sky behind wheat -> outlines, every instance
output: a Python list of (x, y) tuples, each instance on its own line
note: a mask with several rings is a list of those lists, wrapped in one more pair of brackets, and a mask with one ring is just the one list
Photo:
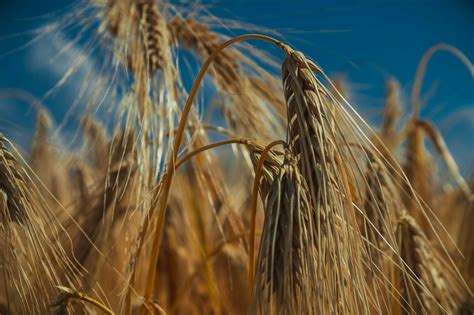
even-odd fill
[[(399, 80), (406, 95), (406, 108), (409, 112), (409, 95), (417, 64), (424, 51), (433, 45), (442, 42), (454, 45), (466, 54), (469, 59), (474, 60), (474, 1), (468, 0), (408, 1), (321, 1), (299, 0), (287, 1), (265, 0), (222, 0), (202, 3), (210, 4), (210, 11), (219, 17), (236, 19), (278, 31), (290, 43), (314, 59), (330, 74), (344, 74), (350, 83), (352, 102), (369, 121), (377, 123), (381, 110), (384, 80), (391, 76)], [(23, 89), (38, 97), (42, 96), (58, 81), (74, 59), (74, 51), (81, 52), (81, 47), (72, 47), (73, 55), (51, 60), (56, 51), (68, 41), (68, 36), (43, 39), (23, 49), (17, 49), (32, 39), (27, 32), (48, 22), (74, 2), (63, 0), (0, 0), (0, 89), (11, 88)], [(465, 174), (474, 166), (474, 83), (471, 75), (453, 56), (442, 52), (435, 56), (429, 65), (423, 90), (424, 102), (422, 116), (431, 120), (441, 129), (450, 148)], [(28, 130), (34, 122), (35, 111), (15, 100), (0, 98), (0, 111), (10, 113), (0, 119), (0, 131), (11, 135), (20, 142), (27, 143), (31, 136)], [(68, 87), (44, 101), (58, 119), (62, 118), (77, 93), (78, 86)]]

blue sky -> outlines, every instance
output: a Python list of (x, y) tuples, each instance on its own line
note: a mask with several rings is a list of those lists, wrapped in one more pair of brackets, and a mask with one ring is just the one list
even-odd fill
[[(474, 0), (406, 1), (325, 1), (295, 0), (291, 1), (247, 0), (240, 1), (222, 0), (203, 3), (211, 4), (211, 12), (221, 17), (237, 19), (279, 31), (292, 45), (313, 58), (330, 74), (344, 73), (351, 83), (354, 104), (370, 121), (377, 121), (383, 99), (383, 82), (390, 76), (397, 78), (406, 92), (408, 107), (411, 88), (417, 64), (424, 51), (436, 43), (443, 42), (453, 45), (465, 53), (469, 59), (474, 60)], [(68, 60), (61, 60), (62, 65), (48, 63), (48, 53), (54, 54), (55, 45), (47, 39), (28, 48), (4, 55), (28, 41), (28, 35), (12, 36), (35, 28), (48, 21), (48, 16), (36, 17), (63, 9), (74, 2), (63, 0), (0, 0), (0, 89), (11, 88), (22, 88), (39, 97), (52, 87), (60, 77)], [(459, 61), (447, 53), (442, 52), (435, 56), (429, 64), (423, 94), (428, 96), (421, 115), (431, 120), (441, 129), (455, 157), (459, 161), (465, 174), (474, 166), (474, 140), (474, 83), (472, 77)], [(27, 131), (34, 121), (34, 111), (16, 101), (0, 98), (0, 110), (10, 114), (0, 118), (0, 132), (9, 133), (23, 142), (32, 136)], [(68, 105), (74, 98), (74, 90), (66, 89), (45, 101), (45, 105), (49, 107), (58, 118), (65, 114)]]

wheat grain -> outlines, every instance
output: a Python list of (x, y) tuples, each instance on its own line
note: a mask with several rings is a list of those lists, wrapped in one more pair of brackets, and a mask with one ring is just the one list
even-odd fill
[[(257, 312), (258, 306), (263, 307), (264, 313), (293, 314), (299, 313), (310, 314), (315, 312), (312, 301), (314, 300), (317, 288), (313, 278), (316, 271), (314, 256), (315, 255), (314, 214), (310, 205), (310, 198), (308, 188), (304, 179), (300, 173), (292, 156), (287, 154), (286, 160), (280, 168), (279, 172), (275, 177), (265, 205), (265, 219), (257, 266), (257, 275), (255, 280), (253, 313)], [(271, 307), (276, 303), (276, 310)]]
[(401, 303), (407, 309), (417, 314), (426, 312), (435, 313), (454, 312), (465, 295), (465, 288), (457, 275), (452, 273), (446, 266), (441, 257), (431, 245), (428, 240), (425, 234), (417, 224), (414, 219), (405, 212), (401, 216), (397, 226), (397, 233), (399, 240), (400, 252), (400, 256), (409, 271), (403, 274), (402, 278), (404, 279), (401, 285), (401, 291), (405, 300)]
[[(365, 290), (369, 289), (362, 261), (362, 247), (361, 238), (349, 226), (357, 225), (354, 215), (347, 210), (353, 207), (351, 198), (349, 173), (351, 157), (344, 157), (342, 149), (338, 148), (346, 138), (343, 127), (336, 126), (335, 113), (340, 114), (337, 101), (323, 85), (318, 81), (313, 73), (322, 74), (322, 70), (300, 52), (289, 50), (282, 67), (284, 90), (288, 108), (288, 129), (289, 147), (295, 155), (299, 169), (307, 183), (311, 198), (311, 205), (315, 214), (314, 231), (318, 253), (326, 253), (316, 255), (317, 265), (316, 280), (320, 294), (313, 299), (318, 312), (350, 312), (357, 309), (362, 312), (367, 311), (370, 297)], [(346, 267), (350, 260), (352, 268), (350, 276)], [(332, 264), (330, 274), (324, 269), (327, 264)], [(353, 279), (350, 284), (344, 285), (349, 278)]]
[(364, 234), (367, 239), (368, 253), (373, 263), (380, 267), (383, 257), (382, 252), (387, 252), (392, 234), (392, 228), (395, 218), (399, 217), (401, 209), (401, 200), (398, 189), (389, 173), (380, 160), (375, 159), (373, 156), (369, 155), (366, 174), (367, 182), (367, 189), (364, 201), (364, 208), (365, 213), (363, 229)]
[(163, 58), (163, 51), (162, 46), (164, 43), (162, 40), (163, 35), (161, 31), (166, 30), (166, 26), (157, 7), (156, 0), (140, 0), (138, 3), (138, 9), (140, 20), (140, 25), (143, 35), (143, 40), (145, 48), (145, 52), (147, 59), (148, 68), (151, 74), (162, 68)]

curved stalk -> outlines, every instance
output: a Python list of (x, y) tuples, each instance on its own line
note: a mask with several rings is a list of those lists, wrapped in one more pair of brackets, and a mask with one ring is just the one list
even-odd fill
[(418, 120), (417, 124), (428, 136), (446, 165), (449, 172), (469, 202), (474, 201), (471, 191), (468, 184), (464, 178), (460, 175), (459, 169), (454, 159), (448, 149), (446, 143), (445, 143), (441, 134), (431, 123), (425, 120)]
[(65, 287), (61, 286), (57, 286), (57, 288), (63, 292), (63, 298), (59, 301), (58, 305), (61, 305), (63, 303), (67, 303), (67, 301), (71, 299), (75, 299), (80, 300), (92, 305), (101, 310), (107, 314), (111, 315), (115, 315), (115, 314), (112, 310), (102, 303), (90, 297), (84, 293), (80, 292), (73, 291), (72, 289)]
[(413, 107), (412, 118), (416, 121), (419, 114), (421, 103), (420, 98), (420, 94), (423, 81), (426, 71), (427, 66), (429, 61), (434, 54), (439, 51), (445, 51), (449, 52), (459, 59), (466, 67), (470, 72), (472, 77), (474, 74), (474, 67), (466, 55), (456, 48), (447, 44), (441, 43), (433, 46), (425, 52), (422, 58), (419, 63), (415, 76), (415, 81), (412, 88), (412, 105)]
[(252, 142), (251, 141), (250, 139), (241, 138), (239, 139), (233, 139), (225, 140), (214, 143), (209, 144), (194, 150), (188, 153), (176, 162), (175, 169), (179, 168), (181, 165), (196, 155), (207, 150), (230, 144), (239, 144), (248, 145)]
[[(249, 242), (249, 263), (248, 261), (249, 269), (249, 286), (253, 287), (254, 274), (255, 254), (255, 241), (256, 221), (256, 217), (258, 194), (259, 184), (265, 160), (267, 156), (270, 152), (273, 147), (280, 144), (284, 145), (286, 143), (282, 140), (278, 140), (273, 142), (266, 146), (261, 155), (258, 162), (255, 172), (252, 195), (252, 199), (251, 210), (252, 210), (251, 217), (250, 233)], [(251, 293), (254, 290), (250, 290)]]
[[(156, 269), (161, 241), (162, 233), (166, 212), (166, 208), (174, 174), (177, 157), (192, 104), (196, 95), (201, 82), (210, 65), (213, 61), (226, 47), (245, 40), (254, 39), (270, 42), (275, 44), (285, 52), (289, 49), (285, 44), (271, 37), (258, 34), (247, 34), (230, 39), (222, 44), (207, 58), (199, 72), (193, 84), (181, 115), (178, 129), (174, 143), (171, 160), (168, 165), (168, 169), (163, 178), (163, 196), (155, 195), (150, 210), (155, 209), (158, 204), (158, 200), (161, 201), (155, 223), (155, 229), (153, 233), (153, 238), (151, 258), (149, 263), (147, 284), (145, 288), (144, 301), (148, 301), (152, 295), (156, 276)], [(146, 310), (143, 303), (138, 314), (143, 315)]]

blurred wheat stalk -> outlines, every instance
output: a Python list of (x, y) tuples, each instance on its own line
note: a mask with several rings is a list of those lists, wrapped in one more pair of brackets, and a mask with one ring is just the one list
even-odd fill
[[(217, 31), (220, 21), (197, 7), (181, 8), (164, 1), (144, 0), (91, 1), (77, 6), (56, 27), (78, 24), (94, 32), (90, 43), (101, 46), (105, 56), (100, 62), (101, 77), (83, 115), (81, 127), (83, 147), (76, 151), (63, 150), (55, 140), (55, 125), (49, 113), (39, 105), (36, 132), (29, 157), (26, 161), (7, 138), (0, 136), (1, 279), (0, 310), (1, 314), (66, 314), (99, 312), (111, 314), (350, 314), (354, 313), (433, 314), (473, 313), (474, 241), (469, 226), (474, 224), (472, 185), (463, 179), (440, 134), (431, 123), (419, 117), (419, 95), (427, 62), (438, 49), (452, 52), (473, 72), (473, 66), (461, 52), (448, 45), (436, 45), (421, 60), (413, 91), (413, 113), (405, 122), (401, 118), (400, 88), (395, 80), (388, 81), (382, 124), (376, 132), (351, 108), (341, 81), (332, 81), (314, 61), (273, 37), (253, 34), (229, 38)], [(425, 144), (429, 139), (451, 173), (455, 185), (449, 191), (437, 176), (435, 166)], [(181, 57), (185, 50), (203, 65), (190, 90), (185, 89)], [(249, 40), (260, 40), (275, 45), (282, 53), (281, 80), (274, 74), (277, 63), (266, 53), (244, 43)], [(105, 95), (110, 99), (113, 131), (91, 113)], [(206, 73), (217, 92), (204, 105), (196, 95)], [(223, 116), (224, 126), (214, 126), (196, 109), (199, 101), (209, 113)], [(234, 150), (217, 155), (213, 149), (229, 145)], [(227, 139), (211, 143), (215, 133)], [(81, 65), (79, 59), (71, 71)]]

